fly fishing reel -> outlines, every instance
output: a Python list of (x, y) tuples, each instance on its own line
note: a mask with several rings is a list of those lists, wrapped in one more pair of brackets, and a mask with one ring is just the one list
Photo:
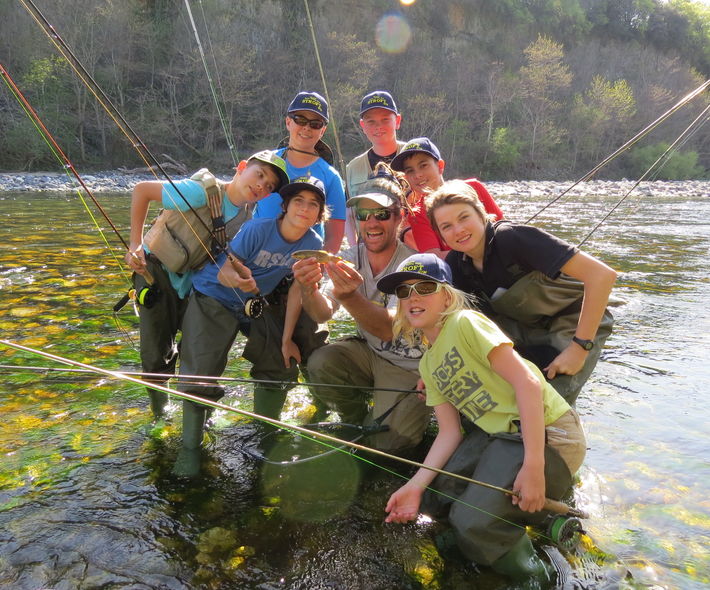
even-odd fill
[(547, 534), (557, 547), (566, 551), (571, 551), (579, 544), (581, 536), (584, 532), (581, 522), (578, 518), (558, 515), (552, 518), (547, 527)]
[(248, 318), (257, 319), (261, 317), (265, 308), (267, 304), (265, 298), (259, 295), (255, 297), (247, 299), (244, 305), (244, 311)]
[(152, 308), (159, 300), (161, 296), (161, 290), (154, 284), (152, 285), (143, 287), (139, 290), (131, 289), (113, 306), (113, 311), (117, 313), (119, 311), (130, 301), (139, 304), (148, 309)]

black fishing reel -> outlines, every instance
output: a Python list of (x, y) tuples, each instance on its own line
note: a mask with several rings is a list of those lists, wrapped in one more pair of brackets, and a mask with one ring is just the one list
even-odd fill
[(261, 317), (265, 308), (267, 303), (264, 297), (260, 295), (252, 298), (247, 299), (244, 305), (244, 311), (247, 316), (252, 319), (257, 319)]
[(119, 311), (130, 301), (134, 301), (148, 309), (152, 308), (159, 300), (161, 296), (161, 290), (154, 284), (150, 286), (144, 286), (138, 291), (135, 289), (131, 289), (113, 306), (113, 311), (117, 313)]

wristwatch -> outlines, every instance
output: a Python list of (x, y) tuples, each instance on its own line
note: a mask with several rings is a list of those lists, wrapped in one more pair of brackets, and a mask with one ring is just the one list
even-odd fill
[(582, 339), (578, 338), (575, 334), (572, 339), (575, 343), (582, 347), (585, 351), (590, 351), (594, 347), (594, 343), (592, 340)]

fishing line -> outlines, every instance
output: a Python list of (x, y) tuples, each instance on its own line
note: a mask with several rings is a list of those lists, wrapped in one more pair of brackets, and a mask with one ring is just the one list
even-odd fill
[[(304, 4), (316, 58), (324, 90), (326, 100), (329, 105), (333, 104), (330, 99), (324, 71), (321, 60), (313, 23), (309, 7), (308, 0), (304, 0)], [(337, 131), (336, 118), (333, 111), (331, 118), (332, 127), (339, 159), (340, 172), (344, 179), (346, 175), (346, 169), (340, 145), (339, 135)]]
[(673, 106), (611, 154), (603, 160), (559, 195), (553, 199), (523, 223), (528, 224), (548, 208), (559, 200), (580, 183), (590, 179), (597, 172), (603, 167), (629, 148), (654, 129), (665, 120), (699, 95), (710, 86), (710, 80), (706, 80), (705, 82), (682, 98)]
[[(0, 62), (0, 75), (7, 86), (54, 156), (59, 162), (62, 168), (69, 179), (73, 176), (93, 202), (126, 249), (130, 250), (127, 243), (106, 212), (82, 178), (68, 157), (63, 151), (38, 114), (16, 84), (4, 66)], [(98, 231), (107, 248), (116, 262), (123, 277), (130, 285), (130, 280), (115, 253), (97, 219), (94, 215), (80, 190), (76, 189), (76, 193)]]
[[(359, 450), (412, 466), (426, 469), (433, 472), (500, 492), (510, 496), (517, 496), (516, 492), (484, 482), (476, 480), (451, 472), (429, 466), (373, 448), (344, 440), (325, 434), (241, 409), (162, 386), (157, 384), (145, 381), (117, 372), (111, 371), (8, 341), (0, 338), (0, 344), (16, 350), (26, 352), (65, 364), (89, 370), (121, 380), (130, 382), (175, 396), (198, 404), (239, 414), (274, 426), (338, 444), (346, 445)], [(589, 517), (586, 513), (556, 500), (546, 499), (543, 509), (557, 514), (585, 518)]]
[[(217, 95), (209, 68), (208, 67), (204, 51), (193, 16), (190, 5), (189, 0), (184, 0), (185, 5), (192, 28), (209, 85), (212, 97), (216, 107), (234, 165), (236, 167), (238, 162), (238, 158), (232, 135), (227, 124), (226, 118), (222, 104)], [(205, 23), (205, 27), (209, 34), (209, 28), (207, 24), (203, 10), (202, 14)], [(222, 92), (222, 99), (224, 102), (224, 97)], [(201, 0), (199, 5), (202, 6)], [(212, 54), (214, 59), (214, 51)]]
[[(162, 373), (154, 373), (116, 370), (112, 369), (106, 369), (125, 375), (143, 378), (160, 378), (193, 384), (200, 382), (205, 384), (217, 382), (233, 382), (251, 384), (263, 384), (280, 386), (284, 388), (297, 386), (316, 387), (338, 388), (351, 389), (355, 388), (367, 391), (380, 391), (398, 393), (421, 393), (417, 390), (381, 387), (361, 385), (338, 384), (292, 381), (255, 379), (250, 378), (196, 375), (169, 375)], [(0, 364), (0, 369), (18, 369), (39, 372), (57, 372), (96, 373), (94, 370), (50, 367), (40, 367), (28, 365), (8, 365)]]
[[(153, 165), (158, 169), (213, 239), (216, 233), (202, 220), (193, 207), (178, 188), (159, 162), (92, 76), (32, 0), (19, 0), (42, 29), (75, 72), (116, 124), (121, 131), (129, 140), (157, 180), (157, 175), (153, 169)], [(202, 240), (190, 222), (186, 219), (182, 210), (177, 208), (186, 224), (194, 234), (212, 262), (216, 264), (216, 259), (212, 254), (211, 250)], [(226, 246), (222, 247), (216, 239), (220, 252), (224, 252), (236, 272), (242, 277), (235, 264), (235, 258)], [(246, 303), (236, 290), (232, 288), (242, 304)]]
[(651, 165), (622, 197), (597, 224), (578, 245), (580, 248), (591, 236), (614, 212), (626, 199), (631, 193), (651, 172), (658, 165), (658, 171), (666, 163), (677, 146), (686, 139), (686, 136), (695, 128), (697, 123), (701, 121), (704, 123), (703, 119), (707, 119), (706, 115), (710, 112), (710, 105), (708, 105), (681, 134)]

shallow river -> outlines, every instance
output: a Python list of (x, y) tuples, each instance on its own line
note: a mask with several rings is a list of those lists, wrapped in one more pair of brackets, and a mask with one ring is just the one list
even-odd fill
[[(387, 470), (355, 468), (353, 458), (340, 455), (298, 467), (266, 469), (246, 451), (257, 443), (259, 428), (237, 414), (218, 411), (200, 480), (186, 483), (169, 473), (179, 445), (180, 404), (172, 404), (173, 418), (164, 428), (152, 428), (142, 387), (77, 372), (37, 371), (36, 367), (59, 368), (56, 363), (0, 346), (0, 587), (20, 590), (112, 588), (304, 589), (507, 588), (503, 578), (439, 553), (433, 541), (437, 527), (425, 521), (405, 526), (383, 524), (384, 503), (407, 469), (390, 463)], [(710, 583), (710, 435), (708, 426), (710, 322), (706, 304), (710, 299), (710, 199), (706, 197), (630, 197), (584, 247), (621, 272), (616, 290), (616, 327), (600, 364), (578, 403), (591, 446), (574, 492), (576, 504), (592, 513), (584, 525), (589, 538), (571, 554), (545, 550), (561, 572), (557, 588), (706, 588)], [(0, 338), (106, 368), (138, 371), (137, 322), (129, 305), (114, 318), (112, 308), (129, 285), (76, 194), (0, 194)], [(616, 197), (572, 198), (550, 207), (535, 223), (575, 243), (582, 239), (616, 201)], [(522, 222), (543, 203), (501, 195), (498, 201), (511, 219)], [(100, 198), (125, 237), (129, 202), (126, 195)], [(232, 381), (225, 403), (250, 410), (249, 385)], [(309, 415), (304, 390), (290, 396), (289, 420), (302, 423)], [(234, 351), (228, 375), (245, 377), (240, 341)], [(121, 259), (117, 238), (99, 217), (106, 238)], [(352, 327), (342, 320), (332, 326), (339, 333)]]

